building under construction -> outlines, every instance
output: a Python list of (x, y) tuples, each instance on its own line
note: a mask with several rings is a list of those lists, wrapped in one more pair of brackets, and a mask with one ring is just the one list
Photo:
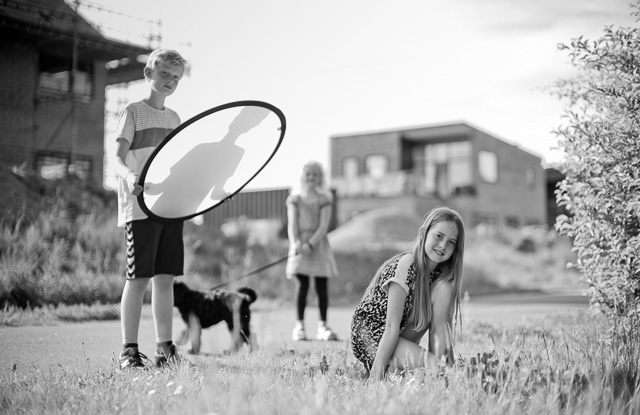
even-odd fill
[(70, 174), (79, 179), (101, 186), (103, 181), (105, 118), (105, 87), (142, 79), (146, 58), (159, 38), (159, 34), (150, 35), (145, 46), (107, 38), (99, 26), (82, 17), (81, 7), (99, 7), (90, 3), (68, 2), (61, 0), (3, 0), (0, 4), (0, 132), (0, 209), (20, 199), (21, 187), (16, 185), (16, 178), (29, 172), (36, 173), (43, 178), (56, 179)]

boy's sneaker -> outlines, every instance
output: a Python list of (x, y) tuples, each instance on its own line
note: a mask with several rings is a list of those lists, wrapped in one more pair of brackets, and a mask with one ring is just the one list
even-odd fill
[(303, 326), (297, 324), (294, 328), (292, 333), (292, 337), (293, 341), (300, 341), (307, 340), (305, 331)]
[(318, 340), (325, 341), (334, 341), (338, 340), (338, 338), (336, 334), (329, 328), (325, 326), (320, 326), (322, 327), (318, 327), (317, 338)]
[(167, 357), (162, 350), (156, 350), (154, 356), (155, 363), (156, 367), (162, 367), (168, 364), (179, 364), (182, 360), (177, 351), (177, 348), (175, 344), (171, 344), (169, 347), (169, 354)]
[(178, 349), (176, 345), (172, 343), (169, 347), (170, 352), (168, 357), (161, 351), (156, 350), (154, 357), (156, 367), (160, 368), (164, 367), (168, 365), (186, 365), (190, 368), (197, 366), (187, 359), (181, 357), (178, 353)]
[(139, 352), (137, 348), (132, 347), (128, 347), (123, 350), (120, 355), (119, 360), (121, 370), (126, 370), (134, 368), (144, 368), (148, 360), (147, 356)]

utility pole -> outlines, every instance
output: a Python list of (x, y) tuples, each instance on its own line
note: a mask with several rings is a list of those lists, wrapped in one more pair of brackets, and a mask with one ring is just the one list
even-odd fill
[(78, 142), (77, 102), (75, 90), (78, 65), (78, 47), (79, 41), (78, 36), (78, 13), (80, 4), (80, 0), (75, 0), (74, 3), (75, 9), (73, 19), (73, 40), (72, 65), (69, 82), (69, 94), (71, 106), (70, 129), (70, 144), (69, 165), (67, 170), (67, 174), (71, 173), (76, 171), (75, 161), (76, 157)]

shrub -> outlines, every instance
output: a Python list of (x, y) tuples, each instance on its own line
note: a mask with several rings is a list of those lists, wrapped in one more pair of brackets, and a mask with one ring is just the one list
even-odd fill
[(30, 174), (27, 190), (34, 188), (39, 197), (30, 194), (37, 203), (23, 205), (21, 210), (7, 210), (0, 226), (0, 307), (11, 305), (22, 307), (35, 307), (44, 305), (70, 304), (119, 301), (122, 279), (114, 279), (114, 275), (122, 274), (122, 231), (115, 228), (115, 213), (114, 198), (101, 189), (95, 189), (72, 178), (49, 182)]
[(572, 62), (579, 72), (577, 78), (558, 82), (556, 93), (567, 102), (566, 123), (556, 130), (566, 156), (562, 170), (566, 177), (556, 192), (558, 203), (565, 206), (571, 215), (559, 216), (556, 229), (572, 238), (578, 259), (575, 265), (589, 285), (592, 304), (598, 307), (617, 324), (611, 325), (620, 336), (636, 328), (640, 313), (640, 264), (638, 254), (640, 247), (640, 149), (638, 112), (640, 108), (640, 32), (634, 28), (615, 28), (609, 25), (600, 39), (591, 41), (581, 38), (573, 39), (569, 45), (560, 45), (561, 50), (568, 51)]
[[(56, 197), (45, 196), (21, 213), (25, 219), (7, 219), (0, 227), (0, 308), (11, 305), (23, 308), (77, 304), (112, 304), (120, 301), (124, 279), (124, 231), (116, 226), (116, 207), (109, 198), (97, 197), (88, 189), (79, 192), (74, 183), (60, 182), (49, 191)], [(237, 288), (244, 285), (254, 288), (261, 298), (292, 303), (296, 282), (286, 279), (285, 270), (288, 242), (275, 233), (241, 218), (229, 222), (219, 229), (195, 225), (188, 220), (184, 227), (185, 263), (184, 281), (195, 289), (208, 289), (218, 286)], [(496, 229), (469, 231), (465, 263), (465, 291), (469, 291), (471, 295), (542, 286), (566, 286), (568, 278), (565, 268), (570, 245), (553, 233), (531, 228), (519, 229)], [(397, 235), (382, 243), (381, 238), (373, 238), (385, 222), (384, 215), (376, 216), (372, 224), (366, 225), (361, 221), (340, 233), (350, 241), (358, 239), (377, 242), (364, 246), (338, 242), (334, 248), (339, 274), (329, 285), (331, 305), (352, 304), (360, 299), (378, 267), (387, 259), (412, 245), (416, 225), (393, 212), (384, 213), (403, 225), (395, 227)], [(309, 303), (316, 304), (316, 296), (310, 292)], [(526, 239), (529, 249), (519, 249)], [(148, 292), (145, 301), (150, 301)]]

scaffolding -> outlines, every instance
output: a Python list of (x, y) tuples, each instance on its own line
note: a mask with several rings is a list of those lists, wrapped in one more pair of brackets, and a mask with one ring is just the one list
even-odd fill
[[(131, 43), (145, 44), (150, 49), (155, 49), (161, 46), (162, 40), (162, 19), (147, 19), (123, 13), (95, 2), (76, 0), (64, 0), (72, 6), (78, 15), (85, 17), (90, 24), (100, 33), (104, 36), (111, 39)], [(106, 188), (115, 188), (116, 180), (112, 172), (111, 165), (115, 150), (114, 143), (110, 140), (115, 134), (117, 123), (117, 117), (121, 108), (129, 103), (131, 81), (107, 86), (105, 93), (105, 122), (104, 126), (105, 134), (103, 168), (104, 176), (104, 184)], [(131, 28), (139, 28), (139, 31), (132, 31)], [(132, 81), (136, 83), (141, 81)]]
[[(139, 58), (161, 44), (162, 21), (137, 17), (120, 12), (95, 2), (80, 0), (1, 0), (0, 5), (0, 27), (4, 38), (18, 45), (23, 44), (32, 46), (36, 50), (34, 60), (36, 79), (33, 85), (33, 92), (19, 99), (26, 111), (31, 111), (31, 127), (10, 125), (6, 137), (15, 137), (2, 145), (12, 149), (11, 156), (5, 155), (6, 161), (13, 163), (18, 162), (18, 147), (24, 151), (24, 168), (42, 170), (41, 163), (54, 176), (80, 172), (89, 162), (79, 152), (79, 127), (83, 121), (79, 114), (79, 108), (90, 102), (96, 80), (92, 77), (94, 61), (107, 62), (106, 85), (100, 81), (100, 87), (111, 85), (126, 91), (133, 80), (141, 80), (144, 64)], [(40, 114), (49, 112), (57, 106), (56, 117), (50, 122), (45, 131), (39, 123)], [(108, 133), (109, 118), (116, 118), (117, 112), (107, 110), (108, 106), (104, 108), (104, 131)], [(8, 82), (9, 88), (17, 84)], [(16, 117), (12, 119), (28, 119)]]
[[(145, 44), (150, 49), (155, 49), (161, 46), (162, 40), (162, 19), (147, 19), (123, 13), (95, 2), (76, 0), (64, 0), (75, 9), (76, 15), (85, 17), (87, 22), (102, 35), (113, 40), (136, 44)], [(115, 133), (118, 113), (129, 101), (131, 82), (137, 83), (141, 81), (129, 81), (106, 86), (105, 96), (104, 147), (103, 167), (104, 184), (106, 188), (115, 188), (115, 178), (111, 172), (111, 164), (114, 154), (113, 144), (109, 140)], [(136, 31), (132, 31), (131, 28), (140, 28)]]

